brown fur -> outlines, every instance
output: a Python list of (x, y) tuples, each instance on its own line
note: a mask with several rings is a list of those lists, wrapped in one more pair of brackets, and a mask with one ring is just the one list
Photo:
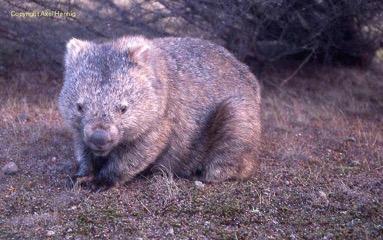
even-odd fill
[[(261, 132), (260, 115), (260, 88), (258, 82), (246, 66), (238, 61), (224, 48), (203, 40), (188, 38), (162, 38), (150, 40), (140, 37), (125, 37), (108, 43), (98, 44), (72, 39), (67, 46), (65, 81), (59, 102), (61, 112), (64, 118), (73, 131), (77, 159), (80, 165), (78, 176), (95, 175), (95, 183), (108, 186), (127, 181), (145, 170), (163, 166), (179, 177), (196, 177), (206, 182), (217, 182), (229, 179), (242, 179), (251, 176), (257, 164), (256, 155)], [(103, 153), (96, 154), (84, 137), (84, 129), (113, 129), (113, 141)], [(128, 110), (123, 114), (115, 112), (122, 104)], [(76, 108), (77, 104), (81, 104), (81, 113)]]

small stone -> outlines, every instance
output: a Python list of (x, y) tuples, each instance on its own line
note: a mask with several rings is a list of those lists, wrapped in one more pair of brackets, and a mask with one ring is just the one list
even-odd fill
[(331, 233), (329, 233), (325, 235), (322, 239), (324, 240), (328, 240), (333, 239), (334, 235)]
[(30, 120), (29, 115), (25, 112), (23, 112), (17, 116), (17, 121), (22, 122), (20, 123), (24, 123)]
[(15, 174), (19, 170), (17, 166), (14, 162), (10, 162), (8, 163), (2, 167), (2, 172), (7, 175), (11, 175)]
[(344, 140), (347, 142), (356, 142), (356, 139), (353, 137), (348, 137)]
[(48, 236), (52, 236), (55, 235), (55, 232), (51, 230), (48, 230), (46, 235)]
[(260, 210), (257, 208), (252, 207), (254, 208), (250, 211), (253, 213), (260, 214)]
[(360, 166), (361, 165), (360, 161), (356, 160), (352, 160), (350, 161), (349, 162), (350, 166), (355, 167), (356, 166)]
[(327, 194), (323, 191), (319, 191), (319, 196), (323, 198), (327, 198)]
[(170, 227), (166, 234), (167, 235), (174, 235), (174, 231), (173, 227)]
[(196, 187), (201, 189), (205, 187), (205, 184), (200, 181), (195, 181), (194, 183)]
[(321, 202), (326, 204), (327, 206), (329, 203), (328, 195), (323, 191), (321, 189), (318, 193), (319, 196), (321, 200)]

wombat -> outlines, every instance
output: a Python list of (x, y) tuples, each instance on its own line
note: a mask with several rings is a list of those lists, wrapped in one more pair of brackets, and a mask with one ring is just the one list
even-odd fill
[(108, 188), (130, 180), (142, 172), (162, 167), (179, 177), (195, 179), (210, 183), (233, 179), (245, 179), (252, 175), (258, 164), (256, 156), (261, 134), (260, 111), (260, 85), (249, 69), (224, 48), (205, 40), (190, 38), (165, 38), (149, 39), (139, 36), (126, 36), (107, 43), (98, 43), (76, 39), (72, 39), (67, 43), (65, 59), (65, 80), (59, 98), (59, 108), (62, 116), (73, 132), (75, 155), (78, 162), (78, 171), (75, 177), (91, 177), (92, 186)]

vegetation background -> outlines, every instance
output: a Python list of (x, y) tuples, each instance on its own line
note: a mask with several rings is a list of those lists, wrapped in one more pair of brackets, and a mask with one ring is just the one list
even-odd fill
[[(40, 238), (77, 239), (104, 238), (111, 239), (362, 239), (380, 239), (383, 235), (383, 83), (382, 78), (383, 38), (383, 3), (379, 0), (243, 0), (221, 1), (197, 0), (129, 0), (76, 1), (68, 0), (51, 1), (35, 0), (0, 0), (0, 168), (0, 239)], [(56, 101), (62, 82), (62, 61), (66, 41), (73, 37), (100, 41), (121, 36), (126, 34), (141, 34), (148, 37), (175, 36), (189, 36), (208, 39), (226, 47), (242, 61), (248, 64), (263, 84), (263, 109), (264, 137), (259, 158), (263, 163), (254, 178), (244, 182), (229, 182), (213, 185), (203, 185), (173, 177), (166, 172), (145, 178), (139, 178), (126, 186), (102, 193), (93, 194), (81, 189), (69, 187), (70, 177), (75, 168), (70, 136), (63, 125), (57, 110)], [(34, 16), (38, 12), (54, 16)]]

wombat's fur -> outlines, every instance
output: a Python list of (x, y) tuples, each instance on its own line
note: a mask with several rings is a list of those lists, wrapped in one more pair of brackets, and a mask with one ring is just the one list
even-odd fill
[(178, 177), (195, 177), (206, 182), (217, 182), (229, 179), (241, 179), (249, 177), (257, 164), (256, 155), (261, 131), (260, 118), (260, 87), (256, 79), (246, 66), (238, 61), (224, 48), (204, 40), (189, 38), (160, 38), (151, 40), (141, 37), (124, 37), (114, 41), (100, 44), (74, 39), (68, 41), (65, 59), (65, 80), (59, 100), (59, 106), (62, 116), (73, 131), (76, 158), (79, 164), (78, 177), (93, 176), (95, 186), (110, 186), (130, 180), (139, 173), (157, 166), (165, 167)]

